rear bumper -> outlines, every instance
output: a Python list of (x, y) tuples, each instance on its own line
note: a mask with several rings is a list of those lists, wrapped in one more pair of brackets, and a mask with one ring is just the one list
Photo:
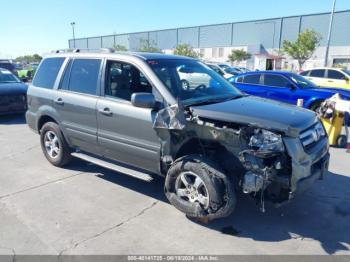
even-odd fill
[(26, 121), (28, 125), (34, 132), (38, 133), (36, 122), (36, 118), (35, 114), (29, 111), (27, 111), (25, 115)]

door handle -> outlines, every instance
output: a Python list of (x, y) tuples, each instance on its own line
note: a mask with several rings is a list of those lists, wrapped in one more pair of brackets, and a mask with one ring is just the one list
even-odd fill
[(107, 116), (111, 116), (113, 114), (112, 111), (111, 112), (109, 108), (105, 108), (103, 109), (99, 109), (98, 111), (102, 114)]
[(58, 99), (54, 100), (55, 103), (59, 105), (63, 105), (64, 103), (62, 98), (56, 98)]
[(328, 82), (335, 82), (332, 80), (328, 80)]

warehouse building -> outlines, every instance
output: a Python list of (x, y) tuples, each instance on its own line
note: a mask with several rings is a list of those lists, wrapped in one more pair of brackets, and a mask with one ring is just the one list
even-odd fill
[[(232, 49), (244, 49), (252, 55), (250, 59), (239, 64), (245, 66), (251, 69), (257, 69), (261, 70), (270, 69), (279, 69), (298, 70), (296, 61), (288, 57), (280, 52), (283, 45), (284, 40), (296, 41), (299, 33), (307, 29), (312, 29), (319, 33), (322, 38), (319, 46), (315, 52), (312, 58), (305, 63), (304, 69), (320, 66), (323, 66), (324, 62), (328, 31), (331, 14), (329, 13), (314, 14), (266, 19), (250, 21), (170, 29), (134, 33), (110, 35), (73, 39), (69, 39), (69, 48), (91, 49), (108, 48), (116, 45), (120, 45), (132, 51), (136, 51), (140, 49), (140, 45), (146, 40), (153, 44), (166, 53), (172, 53), (175, 47), (179, 44), (185, 43), (190, 45), (201, 55), (204, 60), (215, 62), (226, 62)], [(329, 55), (329, 66), (338, 65), (350, 67), (350, 10), (335, 12), (331, 33), (331, 37)]]

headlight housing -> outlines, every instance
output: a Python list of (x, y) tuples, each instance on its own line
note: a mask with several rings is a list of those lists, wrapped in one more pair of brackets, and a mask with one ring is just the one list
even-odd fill
[(249, 144), (248, 144), (251, 148), (261, 152), (284, 152), (285, 149), (281, 135), (264, 129), (255, 129), (253, 134), (250, 138)]

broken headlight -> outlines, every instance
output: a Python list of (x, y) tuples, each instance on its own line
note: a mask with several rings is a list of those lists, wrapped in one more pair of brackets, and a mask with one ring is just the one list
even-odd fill
[(285, 150), (282, 138), (282, 136), (280, 135), (267, 130), (261, 129), (255, 129), (252, 136), (250, 138), (249, 144), (248, 144), (252, 149), (263, 152), (282, 152)]

